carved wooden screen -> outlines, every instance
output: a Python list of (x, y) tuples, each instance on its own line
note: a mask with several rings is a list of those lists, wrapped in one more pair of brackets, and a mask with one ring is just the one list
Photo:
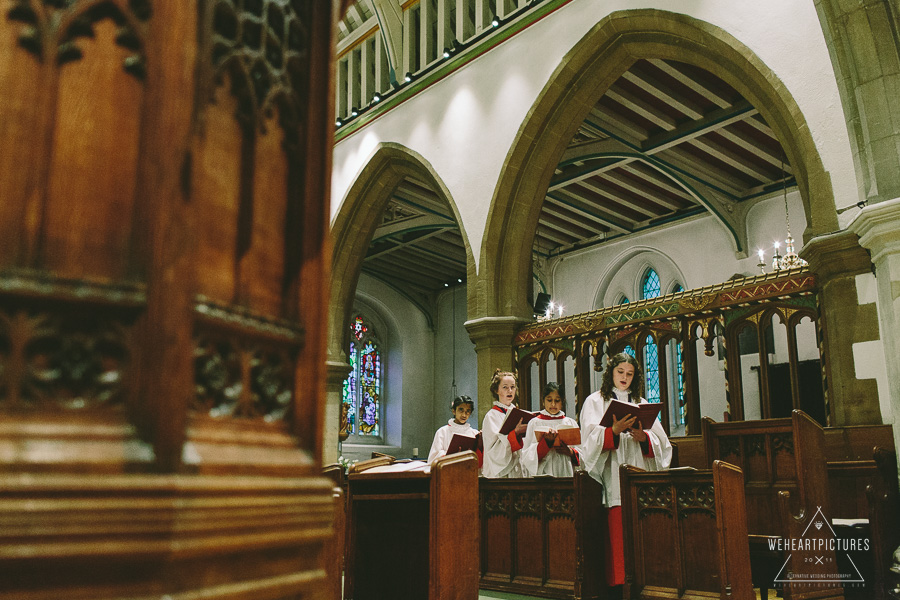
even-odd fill
[(18, 573), (0, 592), (28, 598), (181, 596), (222, 597), (241, 585), (271, 599), (316, 595), (323, 579), (321, 547), (331, 528), (331, 486), (318, 477), (324, 391), (324, 331), (328, 272), (328, 181), (333, 123), (330, 95), (334, 2), (311, 0), (11, 0), (0, 14), (0, 475), (0, 573)]
[[(589, 383), (592, 362), (595, 371), (602, 371), (606, 357), (625, 351), (645, 363), (648, 356), (654, 360), (655, 372), (650, 374), (659, 381), (657, 400), (667, 406), (660, 415), (666, 431), (672, 431), (671, 415), (687, 423), (687, 433), (696, 435), (700, 432), (699, 359), (698, 344), (706, 356), (714, 355), (714, 344), (720, 342), (723, 359), (725, 400), (732, 420), (744, 419), (745, 410), (741, 381), (738, 337), (744, 328), (752, 327), (759, 340), (762, 417), (768, 416), (772, 405), (767, 378), (771, 368), (766, 359), (771, 350), (765, 323), (774, 319), (786, 327), (790, 397), (788, 410), (801, 407), (796, 328), (805, 318), (818, 325), (815, 276), (801, 269), (736, 280), (695, 290), (680, 290), (667, 295), (530, 325), (518, 332), (513, 342), (520, 372), (536, 362), (541, 369), (549, 353), (559, 353), (570, 347), (575, 358), (577, 409), (591, 391)], [(831, 418), (826, 396), (820, 401), (822, 420)], [(816, 332), (818, 348), (825, 341), (820, 327)], [(828, 370), (823, 364), (817, 382), (823, 382)], [(673, 341), (674, 351), (666, 351)]]

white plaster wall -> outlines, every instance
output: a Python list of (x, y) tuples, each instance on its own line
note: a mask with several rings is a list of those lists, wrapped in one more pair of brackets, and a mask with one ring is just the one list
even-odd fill
[[(758, 55), (787, 87), (803, 113), (827, 171), (831, 176), (838, 208), (857, 202), (857, 189), (850, 145), (831, 63), (813, 2), (806, 0), (758, 0), (754, 2), (716, 2), (700, 0), (659, 0), (652, 2), (629, 0), (575, 0), (335, 145), (332, 185), (332, 217), (337, 213), (348, 189), (381, 142), (398, 142), (421, 154), (435, 169), (457, 203), (464, 228), (468, 234), (477, 266), (491, 200), (505, 161), (517, 133), (537, 97), (566, 54), (601, 18), (616, 10), (651, 8), (683, 13), (723, 28)], [(797, 223), (795, 233), (799, 238), (804, 229)]]
[(420, 455), (430, 447), (433, 432), (430, 406), (434, 387), (433, 367), (434, 361), (434, 333), (429, 327), (424, 314), (404, 296), (378, 280), (362, 274), (360, 278), (353, 310), (362, 310), (381, 326), (377, 332), (386, 351), (383, 420), (385, 444), (360, 444), (344, 443), (341, 452), (344, 458), (362, 460), (370, 458), (373, 450), (401, 457), (410, 457), (415, 447), (419, 448)]
[[(630, 235), (586, 249), (565, 254), (551, 262), (553, 300), (562, 304), (568, 314), (589, 311), (612, 303), (621, 291), (630, 290), (629, 300), (637, 301), (641, 277), (646, 266), (653, 266), (660, 275), (663, 292), (669, 293), (676, 280), (687, 289), (722, 283), (735, 274), (752, 275), (759, 273), (756, 249), (763, 248), (770, 272), (774, 238), (783, 241), (786, 236), (783, 197), (777, 196), (758, 202), (748, 213), (749, 258), (737, 259), (732, 249), (730, 239), (724, 228), (710, 215), (685, 220), (651, 231)], [(799, 193), (795, 191), (787, 195), (793, 229), (803, 229), (805, 225)]]
[[(456, 358), (456, 395), (469, 395), (476, 403), (471, 423), (474, 428), (479, 429), (480, 425), (477, 420), (479, 402), (490, 404), (490, 391), (477, 389), (477, 364), (474, 346), (464, 326), (467, 312), (466, 285), (460, 285), (438, 295), (435, 322), (434, 361), (433, 368), (434, 378), (433, 401), (430, 422), (430, 437), (426, 447), (420, 447), (420, 456), (424, 456), (431, 444), (435, 429), (447, 424), (452, 415), (449, 408), (454, 396), (452, 392), (453, 374), (453, 354)], [(453, 332), (454, 326), (454, 297), (455, 299), (455, 346)]]

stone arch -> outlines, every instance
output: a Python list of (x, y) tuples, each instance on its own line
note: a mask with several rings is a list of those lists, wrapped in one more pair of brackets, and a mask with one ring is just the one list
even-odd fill
[(491, 204), (483, 240), (477, 285), (469, 285), (469, 317), (530, 317), (529, 293), (533, 239), (545, 194), (560, 158), (591, 107), (634, 62), (643, 58), (659, 58), (690, 63), (711, 72), (734, 87), (762, 114), (781, 142), (794, 169), (808, 223), (804, 240), (839, 228), (831, 184), (802, 113), (786, 87), (758, 56), (727, 32), (711, 24), (686, 15), (653, 9), (616, 11), (600, 21), (566, 55), (531, 108), (507, 156)]
[(328, 361), (345, 362), (343, 343), (345, 325), (348, 321), (364, 258), (378, 225), (377, 217), (383, 213), (394, 191), (407, 176), (413, 176), (429, 184), (442, 199), (447, 202), (455, 218), (465, 245), (468, 281), (474, 282), (476, 273), (473, 254), (457, 207), (448, 189), (431, 165), (419, 154), (399, 144), (381, 142), (348, 190), (332, 225), (332, 236), (334, 251), (332, 261), (331, 310), (329, 314), (328, 345)]

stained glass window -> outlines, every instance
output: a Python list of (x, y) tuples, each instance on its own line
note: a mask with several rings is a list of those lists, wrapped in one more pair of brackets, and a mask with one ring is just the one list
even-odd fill
[(347, 434), (375, 437), (380, 435), (380, 417), (383, 374), (382, 369), (382, 356), (379, 344), (362, 316), (356, 316), (351, 324), (351, 340), (349, 358), (351, 370), (343, 386), (343, 402), (347, 408)]
[(619, 304), (627, 304), (629, 303), (629, 299), (625, 296), (623, 295), (620, 299), (618, 303)]
[(630, 345), (627, 345), (623, 350), (623, 352), (633, 357), (633, 358), (636, 357), (636, 353), (634, 348)]
[[(646, 399), (651, 402), (660, 402), (658, 359), (658, 347), (652, 336), (648, 335), (645, 341), (643, 367), (644, 365)], [(661, 291), (660, 280), (658, 274), (653, 268), (648, 268), (642, 280), (641, 296), (643, 300), (658, 297)]]
[(644, 353), (644, 363), (646, 398), (649, 402), (660, 402), (658, 359), (658, 348), (656, 343), (652, 336), (648, 335), (645, 340)]
[(653, 268), (649, 268), (645, 274), (642, 283), (642, 299), (648, 299), (658, 297), (661, 292), (660, 280), (657, 272)]

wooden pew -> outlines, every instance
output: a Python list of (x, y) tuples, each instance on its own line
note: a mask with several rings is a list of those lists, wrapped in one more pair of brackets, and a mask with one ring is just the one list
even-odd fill
[(347, 530), (347, 506), (346, 499), (344, 467), (338, 463), (333, 463), (323, 467), (323, 475), (331, 480), (333, 484), (334, 516), (334, 527), (335, 533), (326, 546), (325, 557), (325, 567), (328, 574), (329, 590), (329, 598), (337, 599), (342, 597), (343, 579)]
[(629, 465), (621, 465), (620, 470), (626, 577), (622, 598), (646, 600), (718, 598), (736, 600), (755, 600), (751, 579), (743, 476), (739, 467), (720, 461), (714, 461), (712, 470), (698, 470), (688, 467), (666, 471), (648, 472)]
[[(764, 595), (770, 584), (779, 583), (785, 598), (796, 600), (808, 598), (843, 598), (843, 585), (825, 577), (827, 567), (836, 565), (835, 552), (827, 547), (817, 552), (808, 549), (772, 550), (771, 541), (776, 538), (790, 540), (804, 536), (818, 539), (826, 534), (820, 527), (809, 527), (815, 520), (831, 519), (826, 466), (824, 432), (818, 424), (802, 411), (795, 410), (790, 418), (720, 423), (704, 418), (701, 425), (707, 463), (710, 467), (716, 459), (726, 461), (739, 467), (743, 471), (748, 531), (751, 537), (751, 555), (754, 583)], [(822, 577), (822, 581), (814, 586), (807, 583), (810, 578)]]
[(605, 597), (603, 542), (607, 535), (606, 519), (600, 508), (602, 504), (602, 486), (584, 472), (577, 472), (573, 478), (493, 479), (480, 478), (481, 571), (480, 588), (548, 598), (597, 600)]
[(343, 597), (355, 600), (473, 600), (478, 594), (478, 459), (473, 451), (444, 456), (420, 470), (383, 472), (384, 468), (403, 468), (406, 464), (385, 456), (357, 463), (352, 467), (349, 477), (349, 539)]
[(900, 492), (898, 488), (897, 453), (876, 447), (874, 455), (878, 475), (866, 491), (869, 501), (869, 516), (871, 535), (874, 578), (873, 585), (874, 600), (891, 600), (890, 590), (900, 589), (900, 575), (890, 571), (893, 561), (893, 553), (900, 545)]

